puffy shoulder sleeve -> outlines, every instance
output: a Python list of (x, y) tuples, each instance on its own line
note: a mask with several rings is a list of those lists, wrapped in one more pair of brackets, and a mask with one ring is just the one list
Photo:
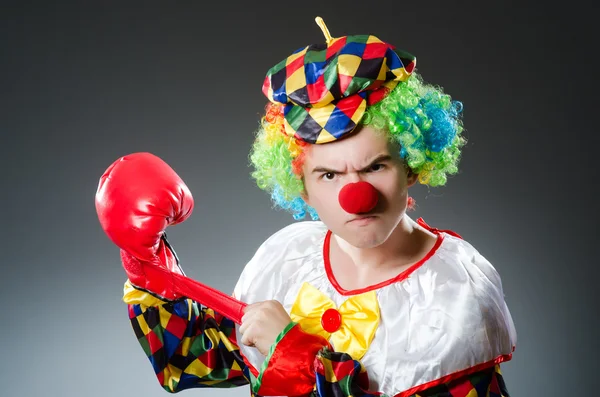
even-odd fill
[(316, 255), (321, 255), (322, 243), (327, 230), (324, 224), (318, 221), (304, 221), (291, 224), (281, 229), (269, 237), (265, 242), (261, 244), (252, 258), (245, 266), (234, 289), (234, 297), (246, 303), (252, 303), (265, 300), (274, 299), (286, 286), (292, 276), (305, 261), (303, 259)]
[(493, 350), (499, 353), (506, 353), (509, 347), (511, 352), (515, 348), (517, 339), (514, 323), (506, 302), (501, 278), (494, 266), (467, 241), (459, 241), (463, 266), (471, 281), (472, 290), (477, 299), (487, 339)]

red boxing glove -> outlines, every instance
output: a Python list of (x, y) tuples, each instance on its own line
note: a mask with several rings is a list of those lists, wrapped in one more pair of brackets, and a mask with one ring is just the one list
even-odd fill
[(123, 266), (131, 283), (136, 287), (154, 294), (163, 299), (173, 300), (183, 297), (176, 290), (174, 280), (169, 274), (185, 275), (179, 266), (177, 257), (165, 238), (165, 230), (168, 226), (183, 222), (191, 215), (194, 204), (191, 193), (186, 185), (170, 166), (156, 156), (149, 153), (135, 153), (120, 158), (107, 169), (100, 179), (95, 201), (97, 212), (102, 228), (111, 240), (121, 249), (121, 257)]

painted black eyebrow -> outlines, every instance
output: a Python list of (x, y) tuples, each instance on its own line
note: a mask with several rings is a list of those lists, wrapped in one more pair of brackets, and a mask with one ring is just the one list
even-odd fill
[[(361, 172), (363, 172), (367, 170), (375, 164), (381, 162), (389, 161), (392, 160), (392, 156), (388, 154), (380, 154), (382, 155), (378, 155), (375, 159), (370, 162), (368, 166), (361, 170)], [(340, 171), (339, 171), (321, 166), (319, 166), (314, 168), (311, 172), (312, 173), (336, 173), (338, 174), (342, 172)]]

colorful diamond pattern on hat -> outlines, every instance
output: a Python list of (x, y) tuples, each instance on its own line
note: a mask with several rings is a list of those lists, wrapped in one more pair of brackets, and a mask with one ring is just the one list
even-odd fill
[(285, 130), (287, 134), (309, 143), (326, 143), (339, 139), (353, 131), (364, 114), (367, 106), (379, 101), (401, 81), (406, 81), (413, 71), (416, 64), (416, 58), (407, 52), (396, 50), (390, 45), (371, 35), (354, 35), (334, 39), (328, 44), (314, 44), (301, 48), (269, 70), (263, 84), (263, 92), (270, 101), (284, 105)]

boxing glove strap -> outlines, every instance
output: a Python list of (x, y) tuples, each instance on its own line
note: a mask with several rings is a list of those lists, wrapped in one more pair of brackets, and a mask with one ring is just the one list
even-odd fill
[[(147, 284), (164, 284), (165, 278), (170, 278), (171, 282), (171, 287), (176, 294), (186, 297), (195, 301), (206, 307), (210, 308), (235, 322), (240, 325), (246, 304), (216, 289), (188, 277), (182, 274), (178, 274), (160, 266), (150, 265), (145, 267), (144, 272)], [(162, 238), (167, 248), (172, 252), (177, 264), (180, 269), (179, 260), (174, 250), (167, 240), (165, 235), (163, 234)], [(136, 286), (137, 289), (143, 290), (157, 297), (160, 297), (145, 289)], [(161, 297), (163, 299), (170, 297)]]

